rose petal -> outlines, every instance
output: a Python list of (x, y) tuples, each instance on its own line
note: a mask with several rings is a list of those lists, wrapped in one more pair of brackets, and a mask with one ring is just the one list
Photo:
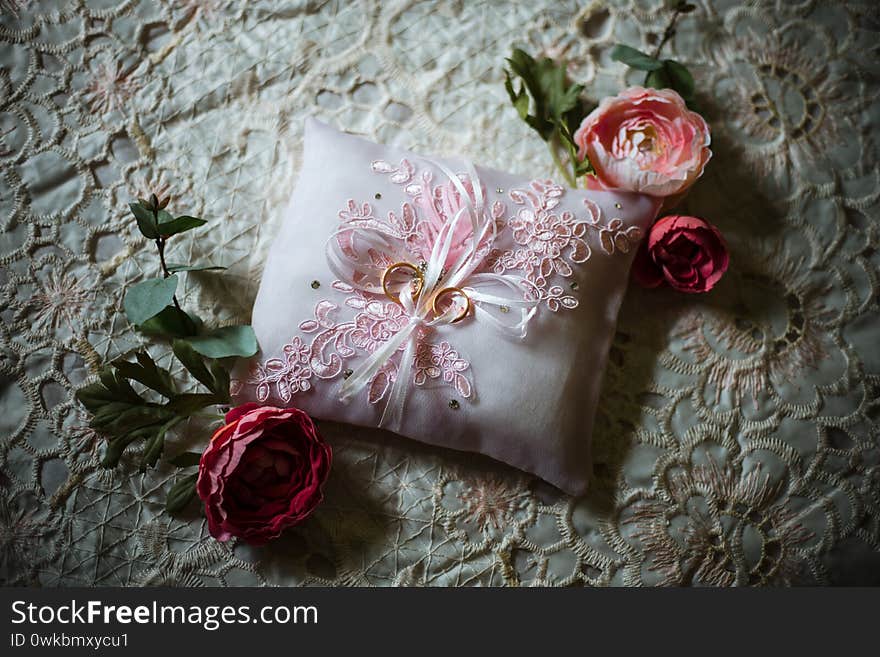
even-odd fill
[(216, 432), (202, 456), (196, 489), (204, 504), (210, 534), (222, 542), (236, 535), (255, 545), (261, 545), (277, 536), (286, 528), (300, 522), (309, 516), (322, 499), (321, 488), (330, 470), (332, 452), (320, 436), (311, 418), (299, 409), (281, 409), (247, 404), (230, 411), (230, 421)]

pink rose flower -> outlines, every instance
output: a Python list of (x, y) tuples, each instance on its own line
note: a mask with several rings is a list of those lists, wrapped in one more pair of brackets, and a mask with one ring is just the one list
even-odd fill
[(713, 288), (728, 268), (729, 256), (725, 242), (719, 231), (705, 220), (692, 216), (670, 215), (660, 219), (652, 226), (647, 240), (642, 243), (633, 264), (633, 278), (643, 287), (656, 287), (665, 282), (678, 291), (689, 293), (707, 292)]
[(584, 119), (574, 136), (581, 158), (588, 157), (597, 175), (587, 179), (597, 187), (638, 192), (653, 196), (666, 197), (684, 193), (702, 174), (705, 166), (711, 156), (709, 127), (700, 115), (687, 109), (682, 96), (670, 89), (650, 89), (631, 87), (615, 97), (603, 99), (599, 106)]
[(283, 409), (249, 403), (231, 409), (226, 415), (226, 424), (215, 432), (200, 461), (196, 490), (205, 507), (209, 531), (214, 538), (221, 542), (237, 535), (253, 545), (261, 545), (279, 536), (282, 531), (305, 520), (322, 500), (322, 486), (329, 473), (332, 457), (331, 449), (320, 436), (314, 423), (305, 412), (294, 408)]

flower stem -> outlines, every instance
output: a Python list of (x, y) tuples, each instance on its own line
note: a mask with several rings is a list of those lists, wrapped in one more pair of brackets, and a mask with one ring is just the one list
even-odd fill
[(675, 25), (677, 20), (681, 13), (681, 3), (678, 3), (675, 8), (672, 16), (664, 31), (663, 35), (653, 54), (653, 59), (658, 59), (663, 48), (666, 44), (675, 34)]
[[(168, 278), (170, 275), (166, 262), (164, 253), (166, 241), (165, 237), (161, 236), (156, 238), (156, 245), (158, 250), (163, 278)], [(175, 294), (172, 298), (174, 304), (178, 311), (182, 310), (178, 300)]]
[(556, 167), (565, 180), (568, 185), (573, 188), (577, 188), (577, 182), (571, 171), (562, 162), (559, 156), (558, 149), (558, 140), (555, 135), (547, 144)]

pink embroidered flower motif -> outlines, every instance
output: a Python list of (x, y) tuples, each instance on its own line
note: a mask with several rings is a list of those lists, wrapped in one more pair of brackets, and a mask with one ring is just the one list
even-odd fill
[(360, 296), (353, 296), (346, 299), (346, 305), (363, 310), (355, 317), (355, 326), (350, 335), (353, 346), (368, 353), (372, 353), (389, 340), (408, 323), (408, 318), (400, 305), (392, 302), (375, 300)]
[(312, 374), (309, 365), (310, 351), (309, 347), (298, 338), (294, 338), (291, 344), (285, 346), (283, 351), (286, 356), (286, 361), (288, 369), (286, 380), (279, 383), (286, 383), (290, 390), (290, 395), (300, 392), (305, 392), (311, 388), (310, 379)]
[(275, 385), (278, 397), (286, 403), (290, 401), (293, 395), (299, 392), (304, 392), (310, 389), (312, 372), (308, 365), (310, 357), (310, 348), (298, 337), (294, 337), (291, 343), (286, 345), (283, 350), (285, 358), (271, 358), (262, 365), (256, 364), (246, 382), (256, 387), (257, 399), (262, 403), (268, 399), (271, 391), (271, 386)]
[[(515, 216), (509, 223), (515, 243), (521, 248), (496, 253), (493, 259), (494, 269), (499, 275), (510, 268), (523, 271), (527, 280), (535, 286), (537, 293), (551, 311), (556, 311), (561, 307), (572, 309), (577, 307), (578, 301), (574, 296), (564, 294), (560, 286), (551, 286), (548, 279), (555, 274), (567, 279), (574, 273), (569, 263), (583, 263), (591, 257), (591, 250), (585, 239), (589, 222), (576, 220), (571, 212), (554, 213), (564, 191), (562, 187), (549, 181), (532, 181), (529, 190), (511, 190), (510, 199), (520, 207)], [(591, 211), (590, 220), (598, 218)]]
[(100, 62), (95, 67), (90, 80), (86, 88), (84, 96), (93, 112), (100, 114), (106, 114), (112, 111), (122, 109), (125, 105), (136, 93), (141, 85), (132, 72), (125, 72), (118, 61), (112, 62)]
[[(612, 218), (607, 225), (599, 229), (599, 239), (603, 251), (609, 255), (619, 252), (626, 254), (642, 239), (642, 231), (639, 227), (635, 226), (624, 229), (624, 222), (619, 218)], [(591, 203), (585, 200), (585, 204)]]
[(565, 188), (548, 181), (532, 181), (529, 190), (511, 190), (510, 197), (520, 208), (509, 224), (515, 243), (521, 247), (504, 251), (495, 250), (487, 261), (496, 273), (502, 274), (508, 270), (520, 270), (534, 287), (539, 298), (555, 313), (560, 308), (575, 309), (579, 300), (565, 292), (561, 285), (551, 283), (551, 277), (571, 278), (574, 273), (570, 263), (579, 264), (588, 261), (593, 253), (586, 239), (590, 230), (597, 232), (600, 247), (606, 254), (627, 253), (643, 237), (639, 227), (625, 228), (621, 218), (614, 218), (603, 224), (601, 207), (589, 199), (582, 200), (587, 213), (583, 220), (579, 220), (570, 211), (555, 212)]
[[(335, 315), (340, 305), (330, 300), (322, 300), (316, 305), (314, 318), (300, 323), (300, 330), (314, 335), (309, 344), (297, 335), (283, 349), (284, 358), (273, 358), (254, 364), (246, 380), (231, 382), (233, 394), (240, 394), (243, 385), (253, 386), (258, 402), (265, 403), (273, 396), (288, 404), (294, 395), (308, 391), (313, 387), (312, 379), (334, 379), (342, 372), (344, 363), (358, 355), (372, 353), (393, 336), (405, 325), (408, 319), (400, 305), (358, 292), (348, 284), (336, 280), (331, 288), (345, 295), (342, 305), (359, 311), (351, 321), (336, 321)], [(472, 397), (472, 385), (466, 374), (470, 366), (446, 341), (438, 345), (427, 342), (427, 332), (419, 335), (420, 345), (414, 358), (414, 385), (424, 385), (428, 379), (439, 379), (457, 390), (464, 399)], [(378, 372), (368, 387), (368, 401), (374, 404), (382, 400), (397, 377), (398, 365), (393, 359)], [(428, 369), (426, 363), (438, 368), (419, 377), (419, 369)]]
[(472, 391), (471, 383), (462, 373), (471, 367), (469, 362), (459, 356), (458, 352), (445, 340), (438, 344), (421, 343), (416, 351), (414, 383), (418, 386), (423, 386), (431, 379), (441, 379), (446, 383), (452, 386), (465, 398), (470, 398)]
[(572, 262), (579, 263), (586, 261), (590, 254), (590, 249), (583, 238), (586, 233), (586, 223), (574, 221), (574, 216), (569, 212), (564, 212), (560, 215), (549, 213), (537, 214), (530, 209), (522, 208), (510, 223), (516, 243), (527, 247), (531, 256), (530, 260), (536, 265), (542, 277), (548, 276), (555, 272), (564, 277), (572, 276), (572, 269), (563, 257), (563, 249), (570, 248), (568, 255)]

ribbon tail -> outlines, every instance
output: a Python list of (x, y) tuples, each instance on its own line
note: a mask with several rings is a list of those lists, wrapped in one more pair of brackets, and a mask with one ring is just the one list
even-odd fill
[(412, 321), (368, 357), (341, 385), (339, 391), (339, 399), (343, 402), (349, 401), (351, 397), (366, 387), (379, 371), (388, 361), (405, 341), (412, 336), (418, 323), (417, 321)]
[(396, 378), (392, 386), (389, 397), (379, 423), (379, 427), (387, 428), (398, 432), (401, 426), (403, 412), (407, 395), (412, 379), (412, 369), (417, 343), (417, 337), (416, 333), (411, 333), (400, 361)]
[[(529, 299), (523, 284), (526, 280), (516, 276), (485, 273), (472, 276), (469, 280), (471, 285), (464, 289), (474, 303), (474, 314), (477, 321), (485, 323), (501, 332), (521, 339), (526, 337), (528, 324), (537, 311), (538, 299)], [(480, 306), (493, 306), (503, 313), (515, 311), (520, 319), (512, 323), (505, 322)], [(484, 291), (488, 288), (495, 291)]]

